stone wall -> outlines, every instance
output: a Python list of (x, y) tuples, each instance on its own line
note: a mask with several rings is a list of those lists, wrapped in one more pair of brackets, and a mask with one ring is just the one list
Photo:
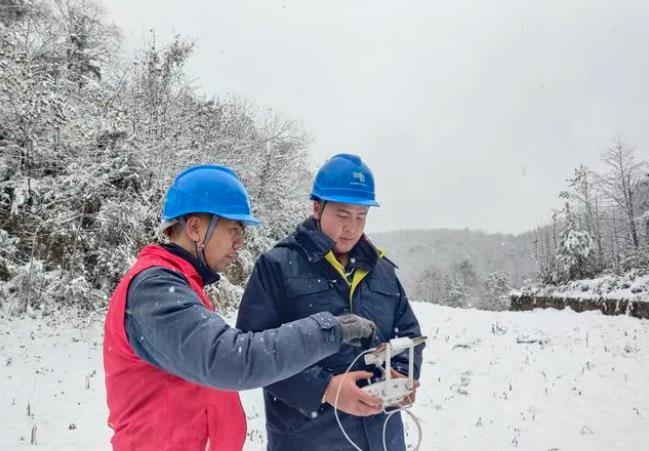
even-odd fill
[(539, 296), (521, 295), (511, 295), (510, 311), (520, 311), (531, 310), (535, 308), (553, 308), (562, 310), (567, 306), (577, 312), (581, 312), (591, 310), (599, 310), (606, 315), (618, 315), (627, 314), (634, 317), (639, 318), (649, 319), (649, 302), (645, 301), (631, 301), (624, 299), (607, 299), (603, 298), (589, 299), (579, 299), (567, 297)]

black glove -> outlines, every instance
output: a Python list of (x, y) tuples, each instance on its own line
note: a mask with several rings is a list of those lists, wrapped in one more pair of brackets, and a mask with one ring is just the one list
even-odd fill
[(377, 327), (372, 321), (353, 314), (345, 314), (336, 317), (340, 325), (341, 333), (341, 342), (356, 346), (361, 346), (371, 342), (372, 338), (376, 335)]

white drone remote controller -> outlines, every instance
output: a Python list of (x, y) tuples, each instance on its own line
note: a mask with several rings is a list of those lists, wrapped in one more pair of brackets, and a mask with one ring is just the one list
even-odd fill
[[(375, 365), (380, 368), (383, 374), (382, 380), (369, 384), (361, 389), (383, 400), (384, 409), (399, 405), (403, 407), (409, 407), (412, 403), (405, 405), (403, 403), (408, 400), (414, 389), (414, 348), (418, 345), (425, 343), (427, 337), (422, 336), (413, 338), (407, 337), (402, 337), (391, 339), (388, 343), (383, 343), (377, 347), (369, 350), (368, 354), (365, 357), (365, 363)], [(407, 350), (409, 353), (409, 369), (407, 378), (392, 378), (391, 358)]]

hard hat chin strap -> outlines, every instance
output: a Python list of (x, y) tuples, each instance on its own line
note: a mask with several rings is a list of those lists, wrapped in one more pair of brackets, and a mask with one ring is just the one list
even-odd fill
[(320, 206), (320, 211), (319, 213), (320, 219), (317, 219), (316, 222), (318, 230), (318, 231), (322, 232), (321, 225), (321, 220), (324, 210), (327, 201), (323, 200), (318, 200), (318, 202)]
[[(197, 241), (194, 241), (195, 249), (197, 257), (202, 263), (208, 266), (205, 255), (205, 249), (209, 241), (212, 237), (216, 227), (218, 223), (218, 216), (212, 214), (205, 236), (201, 244)], [(185, 227), (186, 225), (186, 221), (185, 217), (181, 217), (177, 220)], [(184, 233), (187, 233), (186, 229)]]

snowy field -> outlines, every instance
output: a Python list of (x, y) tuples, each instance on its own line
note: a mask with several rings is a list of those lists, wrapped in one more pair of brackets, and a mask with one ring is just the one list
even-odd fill
[[(420, 419), (424, 432), (422, 451), (439, 450), (647, 450), (649, 441), (649, 321), (620, 316), (604, 316), (597, 312), (577, 314), (571, 311), (495, 312), (453, 309), (426, 304), (414, 304), (429, 343), (425, 351), (422, 384), (414, 412)], [(54, 318), (10, 320), (4, 316), (0, 321), (0, 450), (49, 450), (66, 451), (109, 450), (110, 431), (107, 427), (101, 359), (101, 319), (88, 318), (83, 329), (71, 329), (69, 319)], [(263, 407), (259, 390), (242, 393), (249, 420), (249, 437), (245, 450), (262, 450), (264, 446)]]

